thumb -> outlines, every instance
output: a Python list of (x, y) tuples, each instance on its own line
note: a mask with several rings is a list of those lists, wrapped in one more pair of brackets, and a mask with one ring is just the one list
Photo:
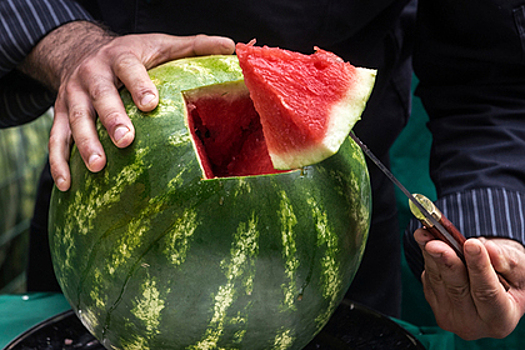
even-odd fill
[(199, 56), (200, 55), (228, 55), (233, 54), (235, 48), (235, 44), (233, 40), (229, 38), (225, 37), (217, 36), (197, 35), (194, 37), (192, 37), (193, 43), (193, 55)]
[(471, 238), (465, 242), (464, 248), (465, 252), (465, 257), (468, 269), (472, 295), (477, 305), (494, 303), (501, 304), (505, 304), (505, 291), (499, 281), (491, 262), (490, 256), (484, 244), (477, 239), (473, 239)]
[(164, 34), (139, 34), (134, 36), (140, 38), (142, 51), (138, 55), (146, 68), (149, 69), (169, 61), (192, 56), (213, 55), (232, 55), (235, 49), (235, 44), (233, 40), (226, 37), (216, 36), (210, 36), (202, 34), (191, 36), (176, 36)]
[(182, 37), (166, 35), (163, 35), (158, 38), (164, 42), (160, 45), (168, 49), (166, 61), (192, 56), (213, 55), (226, 55), (233, 54), (235, 48), (235, 44), (233, 40), (226, 37), (216, 36), (211, 36), (200, 34), (199, 35)]

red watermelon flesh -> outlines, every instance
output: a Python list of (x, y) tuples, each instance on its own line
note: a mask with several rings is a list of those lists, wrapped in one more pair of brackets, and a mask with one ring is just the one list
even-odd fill
[(279, 169), (292, 169), (316, 163), (336, 153), (353, 126), (360, 118), (373, 87), (376, 71), (369, 69), (355, 67), (334, 54), (320, 49), (311, 55), (307, 55), (277, 48), (257, 47), (252, 44), (237, 44), (236, 51), (245, 80), (256, 109), (260, 115), (268, 149), (274, 166)]
[(352, 66), (330, 52), (318, 50), (311, 56), (276, 48), (238, 44), (236, 50), (245, 80), (209, 86), (185, 92), (188, 122), (204, 173), (206, 178), (259, 175), (276, 173), (288, 169), (293, 169), (317, 163), (336, 153), (361, 115), (374, 83), (375, 71)]
[(188, 121), (206, 178), (259, 175), (280, 172), (273, 167), (267, 148), (259, 116), (249, 96), (249, 92), (243, 83), (236, 82), (203, 88), (185, 93), (185, 98), (188, 114)]

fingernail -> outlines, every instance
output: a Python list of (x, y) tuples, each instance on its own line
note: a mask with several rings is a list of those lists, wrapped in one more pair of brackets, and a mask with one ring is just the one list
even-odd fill
[(472, 255), (476, 255), (480, 254), (481, 250), (479, 246), (474, 244), (467, 244), (466, 246), (465, 244), (465, 249), (468, 254)]
[(100, 160), (100, 156), (98, 154), (94, 154), (89, 157), (88, 162), (90, 168), (94, 166), (93, 165), (99, 158)]
[(62, 177), (58, 177), (55, 182), (57, 186), (57, 187), (61, 188), (63, 186), (61, 186), (65, 181), (66, 180)]
[(151, 94), (147, 94), (143, 96), (141, 102), (142, 105), (145, 106), (149, 105), (155, 98), (155, 95)]
[(115, 141), (118, 142), (130, 131), (127, 127), (123, 126), (120, 126), (115, 129), (114, 136)]
[(428, 254), (432, 256), (432, 257), (436, 259), (440, 259), (442, 257), (442, 253), (429, 252), (427, 251)]

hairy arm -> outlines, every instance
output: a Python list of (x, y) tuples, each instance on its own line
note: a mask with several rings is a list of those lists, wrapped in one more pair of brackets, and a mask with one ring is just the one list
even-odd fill
[(39, 42), (21, 64), (18, 65), (17, 69), (29, 76), (35, 79), (54, 91), (58, 91), (61, 83), (65, 75), (69, 72), (86, 56), (98, 50), (98, 49), (114, 39), (114, 35), (108, 31), (91, 22), (83, 21), (74, 21), (61, 26), (51, 32)]

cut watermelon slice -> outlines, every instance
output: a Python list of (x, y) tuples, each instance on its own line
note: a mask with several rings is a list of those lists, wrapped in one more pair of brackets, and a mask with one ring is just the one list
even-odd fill
[(317, 163), (336, 153), (361, 115), (374, 85), (376, 74), (376, 70), (355, 67), (334, 54), (317, 48), (315, 54), (307, 55), (278, 48), (256, 47), (251, 43), (247, 45), (239, 43), (235, 48), (243, 73), (246, 85), (260, 118), (268, 150), (273, 166), (277, 169), (293, 169)]

